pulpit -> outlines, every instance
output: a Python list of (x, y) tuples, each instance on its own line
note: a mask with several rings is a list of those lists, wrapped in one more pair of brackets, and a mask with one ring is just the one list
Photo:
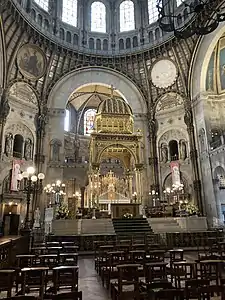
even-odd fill
[(112, 203), (111, 206), (111, 214), (112, 218), (124, 218), (122, 217), (126, 214), (130, 214), (134, 217), (138, 217), (140, 215), (139, 210), (139, 208), (140, 204), (132, 203), (127, 204), (123, 203)]

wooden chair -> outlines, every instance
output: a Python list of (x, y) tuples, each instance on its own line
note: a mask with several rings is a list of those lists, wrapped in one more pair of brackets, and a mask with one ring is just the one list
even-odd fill
[(185, 291), (186, 299), (194, 299), (198, 298), (198, 290), (200, 287), (209, 286), (210, 284), (210, 280), (206, 279), (190, 279), (185, 281)]
[(63, 248), (64, 252), (67, 253), (77, 253), (79, 248), (78, 246), (72, 245), (64, 245)]
[(16, 296), (8, 298), (4, 298), (1, 300), (37, 300), (37, 297), (33, 296), (26, 295), (22, 295), (20, 296)]
[(215, 281), (217, 286), (218, 285), (220, 284), (220, 280), (222, 276), (222, 271), (224, 263), (224, 261), (216, 260), (206, 260), (204, 261), (200, 261), (199, 265), (200, 267), (199, 272), (200, 270), (200, 274), (199, 275), (201, 279), (208, 279), (211, 281)]
[(112, 300), (122, 300), (129, 299), (132, 297), (137, 300), (141, 299), (140, 298), (139, 282), (138, 269), (141, 266), (137, 264), (125, 264), (123, 265), (119, 265), (117, 266), (118, 270), (118, 282), (114, 283), (111, 284), (111, 292)]
[(82, 293), (81, 291), (79, 292), (73, 292), (61, 293), (57, 295), (52, 295), (51, 298), (53, 300), (82, 300)]
[(7, 291), (7, 297), (11, 297), (13, 285), (14, 280), (16, 273), (15, 275), (15, 270), (11, 269), (0, 269), (0, 292), (3, 291)]
[(77, 292), (78, 290), (78, 275), (79, 267), (77, 266), (59, 266), (61, 267), (57, 267), (53, 268), (53, 288), (54, 294), (57, 294), (57, 291), (59, 291), (60, 287), (66, 288), (70, 288), (73, 293), (73, 291)]
[(145, 261), (146, 255), (146, 251), (144, 250), (133, 250), (129, 251), (129, 252), (131, 263), (144, 265), (146, 260)]
[(49, 268), (47, 267), (34, 267), (30, 268), (25, 268), (21, 269), (22, 282), (21, 289), (21, 294), (24, 295), (25, 295), (26, 292), (30, 292), (30, 289), (38, 289), (39, 291), (39, 296), (42, 300), (46, 290), (47, 284), (48, 272)]
[[(163, 289), (165, 290), (160, 290), (155, 293), (154, 298), (156, 300), (184, 300), (184, 290), (178, 289)], [(151, 299), (150, 297), (149, 299)]]
[(60, 253), (59, 258), (59, 262), (61, 265), (68, 266), (76, 266), (78, 263), (78, 253)]
[(107, 253), (108, 256), (107, 261), (107, 265), (104, 267), (102, 267), (101, 274), (102, 282), (104, 287), (105, 282), (106, 284), (107, 289), (109, 289), (110, 283), (111, 280), (114, 279), (118, 278), (118, 272), (117, 265), (124, 264), (126, 263), (127, 254), (122, 251), (113, 251)]
[(164, 250), (150, 250), (152, 251), (148, 251), (146, 255), (146, 261), (150, 262), (152, 261), (156, 262), (157, 261), (164, 261), (165, 259), (165, 255), (166, 251)]
[(59, 259), (57, 254), (42, 254), (44, 255), (39, 255), (38, 258), (40, 261), (40, 265), (45, 267), (49, 267), (50, 269), (57, 266), (59, 262)]
[(145, 264), (144, 269), (145, 282), (148, 284), (154, 281), (163, 280), (167, 280), (167, 274), (166, 269), (167, 263), (165, 262), (151, 262), (153, 263), (149, 263)]
[(189, 279), (196, 278), (196, 271), (195, 273), (196, 267), (196, 263), (192, 262), (189, 262), (183, 261), (181, 262), (174, 262), (172, 266), (173, 272), (172, 271), (176, 289), (177, 288), (180, 289), (181, 289), (181, 283)]

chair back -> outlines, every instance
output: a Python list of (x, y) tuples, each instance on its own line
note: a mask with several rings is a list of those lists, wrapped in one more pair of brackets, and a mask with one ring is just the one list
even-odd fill
[(61, 294), (51, 296), (51, 299), (54, 300), (82, 300), (82, 293), (81, 291), (79, 292), (75, 292), (59, 293)]

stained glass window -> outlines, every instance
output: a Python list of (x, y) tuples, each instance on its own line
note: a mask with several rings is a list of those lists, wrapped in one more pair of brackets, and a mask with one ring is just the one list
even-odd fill
[(77, 25), (77, 0), (63, 0), (63, 4), (62, 21), (66, 23), (67, 23), (76, 27)]
[(97, 2), (93, 2), (91, 6), (91, 31), (100, 32), (106, 32), (106, 8), (104, 4), (102, 2), (96, 1)]
[(123, 1), (120, 5), (120, 31), (127, 31), (134, 30), (135, 28), (135, 24), (134, 9), (134, 5), (133, 1), (129, 0), (125, 0), (127, 1)]
[(85, 112), (84, 117), (84, 134), (86, 135), (90, 135), (92, 131), (94, 128), (94, 121), (96, 113), (96, 110), (94, 109), (89, 109)]
[(176, 1), (177, 3), (177, 7), (181, 5), (183, 2), (182, 0), (178, 0)]
[(37, 4), (45, 10), (48, 11), (49, 5), (49, 0), (34, 0)]
[(70, 125), (70, 110), (68, 109), (66, 109), (66, 114), (64, 120), (64, 129), (65, 131), (69, 131), (70, 127), (69, 129)]
[(157, 0), (148, 0), (148, 8), (149, 20), (149, 24), (153, 23), (154, 22), (158, 19), (158, 10), (156, 6), (157, 4)]

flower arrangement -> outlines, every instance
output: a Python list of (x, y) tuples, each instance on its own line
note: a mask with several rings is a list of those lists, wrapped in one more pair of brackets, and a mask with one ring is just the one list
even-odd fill
[(132, 219), (133, 217), (133, 215), (132, 214), (127, 212), (127, 214), (126, 212), (123, 216), (124, 219)]
[(192, 203), (188, 203), (187, 205), (186, 203), (185, 209), (186, 213), (190, 216), (197, 215), (199, 214), (199, 210), (197, 206), (196, 205)]
[(68, 219), (69, 217), (69, 213), (70, 213), (66, 204), (65, 203), (61, 203), (57, 209), (56, 210), (56, 219)]

